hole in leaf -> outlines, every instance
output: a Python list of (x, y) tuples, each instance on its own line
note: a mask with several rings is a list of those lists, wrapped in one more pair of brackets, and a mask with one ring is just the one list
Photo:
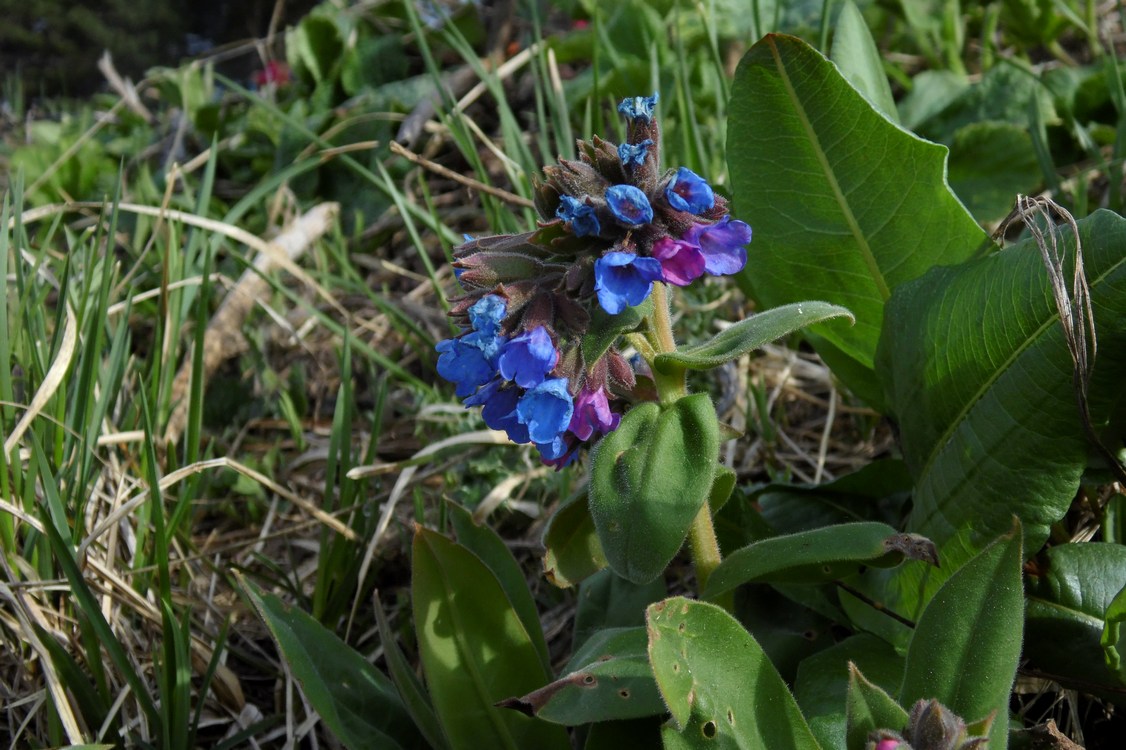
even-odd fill
[(716, 723), (710, 720), (703, 724), (701, 731), (705, 739), (713, 739), (716, 737), (718, 730)]
[(596, 678), (591, 674), (587, 674), (583, 676), (582, 681), (584, 685), (590, 685), (595, 684)]
[(625, 699), (629, 699), (631, 694), (629, 688), (622, 688), (618, 693), (621, 698)]
[(818, 635), (816, 631), (812, 629), (807, 629), (802, 633), (802, 637), (809, 641), (815, 641)]

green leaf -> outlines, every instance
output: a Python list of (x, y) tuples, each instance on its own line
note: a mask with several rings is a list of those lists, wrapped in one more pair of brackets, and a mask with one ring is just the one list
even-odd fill
[(935, 559), (933, 546), (924, 539), (898, 533), (890, 526), (872, 521), (837, 525), (757, 541), (734, 552), (724, 559), (711, 576), (703, 594), (705, 598), (712, 599), (742, 584), (759, 581), (812, 583), (837, 580), (853, 574), (866, 565), (891, 566), (899, 563), (906, 554), (913, 559)]
[(708, 500), (709, 507), (713, 516), (721, 510), (730, 498), (737, 484), (738, 476), (735, 471), (721, 464), (717, 464), (716, 470)]
[[(1088, 444), (1076, 406), (1071, 362), (1039, 251), (1030, 239), (1000, 253), (959, 266), (936, 268), (922, 278), (897, 288), (888, 309), (888, 321), (880, 345), (878, 372), (899, 425), (903, 455), (917, 482), (908, 527), (942, 545), (962, 528), (973, 528), (976, 546), (1009, 530), (1012, 513), (1022, 518), (1028, 551), (1038, 550), (1047, 537), (1049, 527), (1067, 512), (1087, 462)], [(1122, 367), (1126, 365), (1126, 220), (1101, 210), (1078, 223), (1099, 342), (1098, 361), (1089, 388), (1094, 423), (1105, 421), (1109, 404), (1123, 395)], [(1075, 254), (1067, 231), (1059, 246), (1069, 270)]]
[(857, 750), (866, 746), (869, 733), (879, 729), (889, 729), (900, 733), (907, 725), (909, 718), (907, 711), (894, 700), (885, 690), (869, 681), (854, 664), (849, 664), (849, 681), (846, 705), (847, 721), (845, 746), (851, 750)]
[(432, 749), (436, 750), (447, 750), (448, 744), (422, 683), (415, 670), (403, 653), (387, 618), (377, 590), (374, 596), (374, 608), (381, 645), (390, 675), (407, 711)]
[[(733, 86), (728, 133), (728, 159), (739, 217), (751, 224), (755, 232), (744, 273), (764, 306), (773, 307), (813, 297), (848, 308), (857, 319), (854, 327), (816, 325), (812, 342), (827, 341), (870, 373), (890, 290), (939, 263), (950, 264), (968, 259), (989, 239), (950, 191), (944, 180), (945, 148), (910, 135), (880, 114), (817, 52), (796, 38), (770, 34), (751, 48), (738, 68)], [(856, 367), (837, 375), (856, 380)]]
[(809, 301), (782, 306), (756, 314), (731, 326), (704, 343), (657, 356), (654, 361), (657, 369), (666, 372), (677, 367), (698, 370), (710, 369), (721, 366), (769, 343), (810, 325), (841, 317), (853, 318), (847, 309), (823, 302)]
[(421, 659), (435, 710), (443, 726), (451, 748), (569, 748), (563, 728), (495, 707), (496, 702), (509, 696), (527, 693), (550, 680), (532, 639), (493, 573), (469, 550), (432, 531), (418, 527), (412, 549), (412, 603)]
[(647, 649), (647, 634), (644, 627), (607, 629), (596, 633), (574, 655), (558, 679), (545, 686), (519, 698), (506, 699), (501, 705), (556, 723), (572, 726), (594, 722), (637, 718), (661, 714), (665, 710), (650, 667)]
[(847, 702), (854, 673), (861, 668), (881, 685), (896, 690), (902, 680), (904, 659), (886, 642), (870, 634), (862, 633), (848, 638), (803, 660), (799, 667), (794, 690), (795, 698), (812, 731), (823, 747), (845, 747), (847, 720)]
[(579, 649), (588, 638), (599, 630), (607, 628), (644, 627), (646, 607), (665, 598), (668, 592), (664, 578), (660, 576), (646, 584), (635, 584), (617, 575), (611, 569), (604, 569), (583, 581), (579, 588), (577, 605), (572, 625), (574, 633), (572, 641), (573, 649)]
[(781, 750), (788, 748), (815, 749), (819, 747), (784, 682), (752, 636), (731, 616), (715, 605), (677, 597), (653, 605), (648, 609), (649, 656), (658, 687), (672, 715), (672, 723), (662, 730), (666, 748), (767, 748)]
[(551, 663), (538, 612), (523, 571), (502, 539), (491, 529), (475, 522), (471, 513), (459, 504), (449, 501), (447, 507), (450, 521), (457, 538), (458, 543), (473, 553), (488, 567), (502, 587), (512, 608), (520, 619), (539, 655), (545, 670), (551, 671)]
[(354, 750), (365, 748), (427, 748), (427, 744), (413, 723), (391, 681), (351, 647), (305, 612), (283, 602), (276, 596), (262, 591), (246, 580), (243, 588), (255, 609), (266, 625), (309, 702), (327, 726), (345, 746)]
[(1118, 702), (1126, 698), (1126, 680), (1106, 664), (1101, 641), (1105, 625), (1109, 624), (1116, 597), (1126, 584), (1126, 547), (1118, 544), (1083, 543), (1054, 546), (1036, 559), (1025, 585), (1027, 604), (1025, 627), (1025, 654), (1035, 668), (1063, 684), (1089, 693), (1116, 694)]
[(582, 492), (557, 510), (550, 519), (545, 530), (543, 540), (545, 551), (543, 562), (546, 577), (553, 585), (563, 588), (571, 587), (606, 567), (607, 562), (591, 516), (586, 492)]
[(334, 21), (326, 15), (311, 14), (305, 17), (296, 28), (288, 32), (286, 46), (289, 51), (289, 61), (294, 70), (306, 70), (315, 83), (320, 84), (328, 80), (343, 53), (343, 42)]
[(621, 335), (636, 330), (652, 312), (653, 306), (652, 297), (647, 297), (640, 305), (626, 308), (617, 315), (610, 315), (597, 306), (592, 312), (590, 326), (582, 341), (583, 358), (586, 363), (594, 363), (610, 348)]
[(708, 498), (717, 463), (719, 442), (718, 427), (713, 404), (707, 394), (696, 394), (682, 398), (663, 408), (652, 401), (636, 405), (626, 414), (617, 429), (603, 438), (593, 452), (590, 485), (590, 512), (611, 569), (628, 580), (643, 584), (659, 576), (680, 548), (697, 513)]
[(968, 722), (980, 721), (996, 711), (996, 718), (990, 731), (990, 744), (1003, 748), (1008, 732), (1009, 699), (1020, 655), (1024, 616), (1024, 601), (1021, 583), (1022, 542), (1019, 525), (988, 546), (951, 576), (928, 604), (917, 624), (908, 649), (903, 683), (899, 692), (899, 704), (911, 706), (919, 699), (935, 699)]
[(877, 109), (893, 122), (898, 122), (898, 114), (890, 86), (883, 68), (882, 59), (862, 14), (852, 0), (846, 0), (840, 11), (833, 40), (831, 58), (848, 81)]
[(997, 221), (1005, 217), (1012, 209), (1016, 195), (1034, 193), (1044, 180), (1034, 149), (1032, 138), (1027, 127), (1005, 122), (978, 122), (966, 126), (955, 132), (949, 159), (949, 183), (978, 221)]
[(1121, 624), (1126, 618), (1126, 585), (1118, 593), (1106, 609), (1104, 628), (1100, 638), (1100, 643), (1104, 650), (1106, 666), (1117, 676), (1120, 681), (1126, 682), (1126, 670), (1123, 665), (1123, 661), (1118, 650), (1118, 645), (1121, 639)]

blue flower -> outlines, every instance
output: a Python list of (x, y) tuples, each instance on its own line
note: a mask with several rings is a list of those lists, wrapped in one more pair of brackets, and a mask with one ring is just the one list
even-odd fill
[(639, 167), (643, 166), (649, 147), (653, 145), (652, 139), (646, 139), (636, 144), (623, 143), (618, 146), (618, 154), (623, 166), (626, 167), (632, 166)]
[(517, 404), (516, 413), (519, 421), (527, 427), (530, 440), (538, 445), (543, 444), (551, 444), (566, 431), (573, 414), (573, 400), (567, 388), (567, 380), (563, 378), (549, 379), (524, 393)]
[(612, 251), (595, 261), (594, 267), (595, 279), (595, 289), (600, 304), (607, 313), (615, 315), (621, 312), (625, 307), (639, 304), (649, 295), (653, 282), (662, 279), (662, 267), (660, 261), (654, 258), (639, 257), (631, 253), (618, 251)]
[(505, 344), (498, 360), (499, 370), (503, 378), (514, 381), (519, 387), (532, 388), (543, 382), (546, 375), (554, 368), (559, 356), (550, 336), (542, 325), (511, 339)]
[(436, 345), (436, 349), (440, 354), (437, 364), (437, 370), (442, 377), (456, 385), (456, 393), (459, 398), (471, 395), (480, 386), (490, 381), (496, 374), (496, 359), (504, 339), (498, 336), (487, 335), (480, 332), (473, 332), (458, 338), (443, 340)]
[(697, 245), (705, 257), (705, 270), (712, 275), (723, 275), (736, 273), (744, 267), (746, 262), (746, 246), (752, 239), (752, 228), (744, 222), (732, 219), (728, 214), (714, 224), (693, 224), (683, 237), (684, 241)]
[(665, 189), (666, 198), (674, 209), (695, 214), (700, 214), (712, 208), (715, 203), (713, 190), (704, 179), (685, 167), (680, 167)]
[(624, 99), (618, 106), (619, 113), (623, 114), (630, 120), (642, 119), (648, 123), (652, 118), (654, 109), (659, 99), (659, 93), (655, 92), (651, 97), (633, 97)]
[(570, 223), (572, 232), (578, 237), (590, 235), (597, 235), (601, 232), (600, 224), (593, 208), (582, 201), (567, 195), (560, 195), (560, 204), (556, 211), (556, 216)]
[(468, 313), (473, 329), (487, 336), (494, 336), (498, 334), (500, 324), (506, 314), (506, 301), (498, 295), (490, 294), (482, 297), (468, 309)]
[(624, 185), (614, 185), (606, 190), (606, 197), (607, 203), (613, 215), (624, 224), (635, 226), (646, 224), (653, 220), (653, 210), (644, 192), (635, 186)]
[(505, 431), (513, 442), (526, 443), (530, 441), (527, 428), (519, 419), (516, 412), (516, 407), (523, 393), (521, 389), (514, 387), (502, 388), (503, 382), (499, 377), (490, 381), (475, 394), (465, 400), (466, 407), (482, 405), (482, 417), (488, 427), (492, 429)]

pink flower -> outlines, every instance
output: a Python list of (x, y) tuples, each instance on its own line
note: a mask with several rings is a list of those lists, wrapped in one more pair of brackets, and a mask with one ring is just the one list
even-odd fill
[(568, 429), (572, 433), (582, 441), (590, 440), (592, 436), (609, 432), (617, 428), (621, 418), (620, 414), (611, 411), (608, 396), (604, 385), (590, 391), (585, 385), (576, 398), (574, 405), (574, 411)]

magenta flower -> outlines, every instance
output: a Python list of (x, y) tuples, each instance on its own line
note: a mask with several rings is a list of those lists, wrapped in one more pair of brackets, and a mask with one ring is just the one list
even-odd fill
[(738, 272), (746, 265), (746, 245), (751, 241), (752, 235), (751, 227), (742, 221), (732, 220), (728, 214), (714, 224), (695, 223), (689, 229), (682, 239), (699, 247), (705, 258), (705, 268), (708, 273), (715, 275), (726, 275)]
[(678, 240), (665, 236), (653, 244), (652, 256), (661, 262), (663, 281), (680, 286), (686, 286), (705, 273), (706, 260), (699, 246), (682, 240)]
[(607, 392), (605, 388), (601, 386), (593, 390), (588, 390), (585, 386), (580, 392), (574, 403), (574, 411), (568, 428), (579, 440), (584, 441), (590, 440), (596, 434), (604, 434), (612, 431), (617, 428), (621, 418), (620, 414), (611, 411)]

